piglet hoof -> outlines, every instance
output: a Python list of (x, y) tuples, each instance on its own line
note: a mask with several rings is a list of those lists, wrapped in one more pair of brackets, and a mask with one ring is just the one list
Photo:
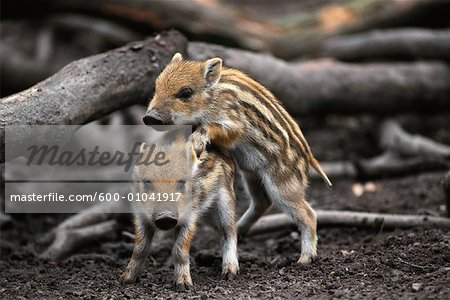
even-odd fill
[(314, 261), (316, 256), (302, 254), (298, 260), (297, 263), (298, 265), (305, 266), (310, 264)]
[(191, 279), (190, 275), (182, 275), (176, 280), (175, 285), (175, 289), (178, 291), (183, 291), (192, 289), (193, 287), (192, 279)]
[(191, 283), (183, 282), (181, 283), (176, 283), (175, 286), (176, 291), (180, 291), (178, 292), (190, 290), (193, 288), (193, 284)]
[(121, 275), (120, 279), (120, 283), (123, 285), (132, 284), (138, 281), (138, 278), (136, 276), (132, 276), (131, 274), (132, 273), (127, 270), (126, 269), (122, 275)]
[(224, 269), (222, 273), (222, 277), (226, 280), (232, 280), (236, 278), (239, 273), (239, 266), (237, 265), (231, 265), (231, 264), (224, 268)]
[(223, 274), (222, 275), (223, 279), (229, 281), (229, 280), (233, 280), (237, 277), (237, 273), (234, 273), (228, 272)]

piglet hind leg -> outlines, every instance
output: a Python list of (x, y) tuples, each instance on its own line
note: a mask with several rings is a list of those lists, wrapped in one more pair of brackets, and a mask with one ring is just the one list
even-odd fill
[(230, 186), (230, 190), (221, 191), (217, 205), (219, 223), (217, 227), (219, 233), (222, 238), (221, 240), (222, 250), (222, 274), (225, 279), (233, 279), (239, 272), (239, 267), (237, 249), (237, 228), (235, 220), (235, 205), (236, 201), (233, 189)]
[(196, 229), (196, 225), (193, 219), (189, 224), (183, 225), (176, 229), (176, 236), (177, 236), (173, 250), (174, 266), (174, 281), (176, 289), (180, 291), (184, 290), (191, 289), (193, 285), (190, 273), (190, 249), (192, 240), (195, 234)]
[(275, 194), (272, 199), (279, 207), (295, 221), (298, 226), (301, 233), (301, 255), (297, 262), (299, 265), (306, 265), (311, 263), (317, 256), (317, 220), (316, 213), (305, 199), (305, 192), (300, 188), (293, 192), (286, 192), (282, 195)]
[(301, 253), (300, 257), (297, 262), (298, 264), (302, 265), (306, 265), (311, 263), (317, 256), (317, 219), (315, 211), (310, 207), (309, 203), (305, 201), (303, 197), (297, 200), (296, 203), (288, 202), (293, 205), (291, 205), (291, 209), (287, 213), (295, 220), (299, 227), (301, 234)]
[(153, 237), (155, 230), (153, 226), (146, 223), (136, 216), (134, 221), (135, 227), (135, 241), (133, 253), (129, 263), (127, 266), (120, 279), (121, 284), (130, 284), (135, 283), (138, 278), (142, 272), (145, 266), (146, 259), (150, 253), (150, 249), (151, 241)]

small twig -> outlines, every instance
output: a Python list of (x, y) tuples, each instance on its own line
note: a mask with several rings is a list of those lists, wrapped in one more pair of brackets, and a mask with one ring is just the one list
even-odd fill
[(424, 270), (431, 269), (436, 269), (436, 266), (432, 265), (434, 266), (422, 266), (411, 263), (406, 261), (402, 259), (398, 256), (397, 255), (398, 260), (407, 265), (412, 267)]

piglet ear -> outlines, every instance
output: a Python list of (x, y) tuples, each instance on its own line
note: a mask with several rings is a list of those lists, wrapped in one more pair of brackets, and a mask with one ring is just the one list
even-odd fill
[(207, 60), (205, 64), (204, 76), (206, 83), (207, 87), (210, 87), (214, 85), (220, 80), (222, 65), (222, 59), (218, 58), (214, 58)]
[(181, 53), (176, 53), (173, 57), (171, 61), (173, 63), (177, 62), (181, 62), (183, 58)]

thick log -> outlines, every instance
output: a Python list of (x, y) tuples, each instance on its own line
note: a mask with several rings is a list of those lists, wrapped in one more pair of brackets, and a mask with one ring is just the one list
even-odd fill
[(290, 112), (297, 115), (335, 113), (358, 113), (391, 114), (402, 111), (439, 112), (450, 110), (450, 66), (444, 63), (383, 64), (385, 63), (357, 65), (335, 62), (327, 60), (312, 61), (308, 63), (290, 64), (267, 54), (258, 54), (242, 50), (202, 43), (190, 43), (188, 50), (189, 56), (193, 59), (203, 60), (212, 57), (220, 57), (224, 59), (225, 65), (239, 69), (247, 73), (267, 87), (282, 101)]
[[(450, 229), (450, 218), (414, 215), (385, 214), (361, 212), (324, 210), (316, 210), (318, 221), (318, 226), (348, 226), (355, 227), (384, 228), (400, 228), (423, 227), (443, 228)], [(288, 229), (296, 229), (296, 224), (287, 215), (280, 213), (262, 217), (250, 230), (249, 235), (253, 235)]]
[[(51, 77), (27, 90), (7, 97), (0, 100), (0, 161), (4, 160), (3, 148), (4, 144), (5, 126), (9, 125), (20, 124), (36, 125), (41, 124), (58, 124), (62, 125), (83, 124), (104, 116), (116, 110), (138, 103), (145, 103), (150, 97), (154, 89), (154, 82), (157, 76), (168, 63), (174, 54), (179, 51), (185, 52), (186, 40), (179, 32), (171, 31), (143, 41), (131, 43), (120, 48), (73, 62)], [(16, 139), (20, 141), (30, 134), (27, 129), (17, 134)]]
[(395, 30), (373, 31), (372, 32), (332, 38), (325, 42), (322, 54), (323, 56), (336, 58), (340, 60), (347, 61), (392, 60), (424, 59), (435, 60), (450, 60), (450, 30), (401, 29)]

